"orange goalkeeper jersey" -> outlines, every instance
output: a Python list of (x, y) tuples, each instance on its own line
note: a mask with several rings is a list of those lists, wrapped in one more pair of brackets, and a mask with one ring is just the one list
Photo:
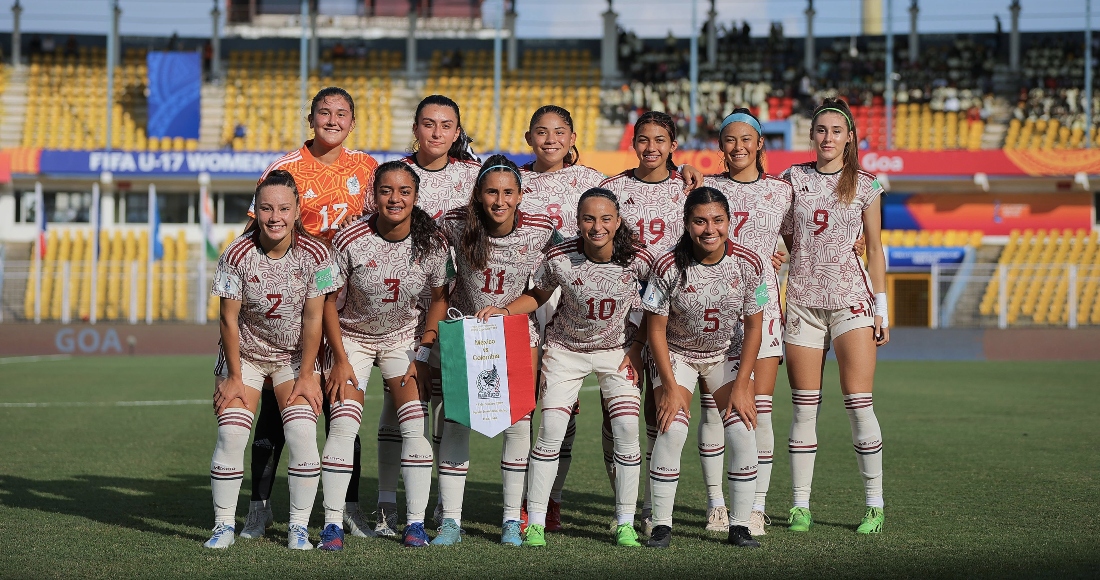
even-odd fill
[[(366, 196), (372, 195), (374, 175), (378, 162), (367, 153), (344, 148), (337, 159), (330, 165), (323, 165), (308, 150), (313, 141), (306, 141), (303, 147), (287, 154), (273, 162), (262, 174), (261, 181), (273, 170), (280, 169), (290, 172), (294, 177), (301, 199), (301, 220), (306, 231), (315, 236), (331, 239), (342, 224), (363, 214)], [(254, 208), (250, 208), (249, 215), (254, 217)]]

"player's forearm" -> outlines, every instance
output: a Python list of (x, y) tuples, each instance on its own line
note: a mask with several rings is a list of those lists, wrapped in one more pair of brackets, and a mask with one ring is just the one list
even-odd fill
[(441, 321), (445, 320), (447, 311), (449, 307), (449, 299), (446, 291), (446, 287), (441, 287), (433, 291), (433, 297), (428, 309), (426, 318), (425, 329), (421, 339), (421, 344), (425, 346), (431, 346), (438, 338), (438, 328)]
[(329, 348), (331, 350), (336, 361), (347, 361), (347, 356), (342, 341), (342, 335), (340, 327), (339, 313), (336, 307), (336, 292), (327, 296), (325, 301), (322, 322), (324, 334)]
[(529, 314), (533, 312), (547, 300), (545, 299), (539, 300), (538, 295), (533, 291), (527, 290), (513, 301), (504, 307), (510, 314)]
[(315, 365), (317, 353), (321, 343), (324, 302), (324, 296), (307, 299), (303, 314), (302, 335), (302, 346), (301, 369), (312, 369)]

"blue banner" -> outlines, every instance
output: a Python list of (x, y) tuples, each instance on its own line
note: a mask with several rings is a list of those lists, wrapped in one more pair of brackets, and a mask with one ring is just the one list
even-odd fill
[(954, 264), (961, 263), (966, 256), (966, 247), (886, 247), (888, 268), (929, 268), (933, 263), (944, 264)]
[(148, 115), (146, 136), (155, 138), (178, 137), (198, 140), (200, 132), (202, 65), (199, 52), (153, 52), (147, 54), (148, 95), (147, 99)]

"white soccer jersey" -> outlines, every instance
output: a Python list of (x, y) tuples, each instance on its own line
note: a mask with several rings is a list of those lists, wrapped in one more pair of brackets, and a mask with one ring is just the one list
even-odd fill
[(392, 242), (381, 237), (376, 230), (377, 214), (365, 217), (342, 229), (333, 240), (337, 263), (347, 284), (346, 302), (340, 312), (341, 333), (347, 337), (383, 350), (407, 345), (414, 340), (425, 305), (418, 299), (426, 290), (445, 285), (449, 281), (450, 255), (445, 239), (439, 235), (437, 248), (423, 256), (413, 256), (411, 235), (400, 241)]
[(780, 227), (791, 211), (793, 194), (791, 184), (784, 180), (764, 173), (755, 182), (743, 183), (732, 179), (726, 174), (705, 176), (704, 185), (717, 189), (727, 196), (730, 206), (729, 239), (754, 251), (765, 266), (764, 276), (768, 291), (768, 303), (765, 308), (764, 317), (766, 321), (780, 319), (782, 315), (779, 298), (779, 283), (777, 274), (771, 264), (771, 259), (778, 245)]
[(883, 188), (872, 174), (860, 171), (857, 176), (857, 192), (852, 204), (841, 206), (835, 191), (841, 173), (823, 174), (817, 171), (814, 162), (791, 166), (782, 176), (793, 184), (794, 198), (792, 211), (780, 232), (793, 236), (787, 285), (787, 301), (807, 307), (833, 309), (847, 308), (874, 299), (869, 277), (853, 247), (863, 229), (862, 212), (883, 193)]
[(629, 169), (617, 175), (604, 180), (600, 185), (616, 194), (619, 201), (620, 213), (624, 223), (629, 225), (635, 232), (639, 239), (654, 256), (658, 255), (671, 248), (678, 242), (683, 232), (683, 209), (685, 195), (683, 177), (678, 171), (671, 171), (667, 179), (654, 183), (646, 182), (635, 178), (633, 169)]
[(328, 246), (315, 238), (298, 235), (293, 247), (280, 259), (268, 259), (259, 243), (259, 230), (242, 235), (232, 242), (219, 260), (212, 287), (213, 295), (242, 302), (238, 319), (241, 357), (255, 363), (291, 364), (301, 358), (302, 317), (306, 300), (334, 291), (343, 284), (340, 270), (335, 265)]
[[(510, 234), (498, 238), (488, 237), (490, 245), (486, 267), (476, 271), (467, 262), (461, 250), (467, 207), (460, 207), (447, 212), (443, 217), (442, 230), (449, 243), (455, 248), (457, 276), (449, 305), (470, 317), (487, 306), (503, 308), (520, 296), (527, 287), (529, 281), (544, 259), (547, 251), (561, 239), (548, 216), (517, 211), (517, 224)], [(529, 317), (529, 328), (532, 338), (532, 346), (537, 346), (538, 333), (533, 313)]]
[(465, 161), (449, 158), (447, 166), (438, 170), (428, 170), (418, 165), (414, 154), (401, 159), (419, 175), (420, 181), (417, 205), (426, 211), (437, 222), (447, 211), (468, 204), (474, 186), (481, 167), (476, 161)]
[(598, 171), (582, 165), (569, 165), (558, 171), (542, 173), (536, 172), (532, 169), (533, 161), (521, 167), (523, 199), (519, 208), (530, 214), (543, 214), (551, 218), (553, 225), (563, 236), (571, 237), (577, 234), (577, 207), (580, 197), (586, 190), (598, 186), (606, 177)]
[(639, 293), (642, 283), (648, 279), (654, 259), (647, 250), (640, 248), (628, 267), (612, 262), (593, 262), (584, 255), (582, 239), (573, 238), (551, 248), (535, 276), (535, 287), (550, 293), (560, 287), (562, 292), (560, 302), (546, 329), (547, 345), (576, 352), (592, 352), (624, 348), (627, 338), (627, 322), (631, 310), (640, 306)]
[(733, 340), (742, 324), (741, 318), (761, 312), (767, 302), (766, 286), (763, 279), (763, 264), (754, 251), (728, 240), (725, 255), (717, 264), (705, 265), (694, 261), (687, 269), (686, 281), (681, 285), (681, 270), (676, 266), (674, 253), (670, 251), (658, 258), (651, 274), (646, 292), (642, 301), (644, 309), (655, 314), (668, 317), (666, 333), (668, 346), (671, 351), (694, 361), (713, 361), (734, 353), (730, 349), (738, 346)]

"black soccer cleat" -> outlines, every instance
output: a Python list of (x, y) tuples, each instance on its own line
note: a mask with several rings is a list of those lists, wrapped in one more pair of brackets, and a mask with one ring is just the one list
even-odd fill
[(735, 546), (749, 548), (758, 548), (762, 545), (758, 541), (753, 539), (746, 526), (730, 525), (727, 543)]
[(652, 548), (668, 548), (670, 545), (672, 535), (670, 526), (658, 525), (653, 528), (651, 535), (645, 545)]

